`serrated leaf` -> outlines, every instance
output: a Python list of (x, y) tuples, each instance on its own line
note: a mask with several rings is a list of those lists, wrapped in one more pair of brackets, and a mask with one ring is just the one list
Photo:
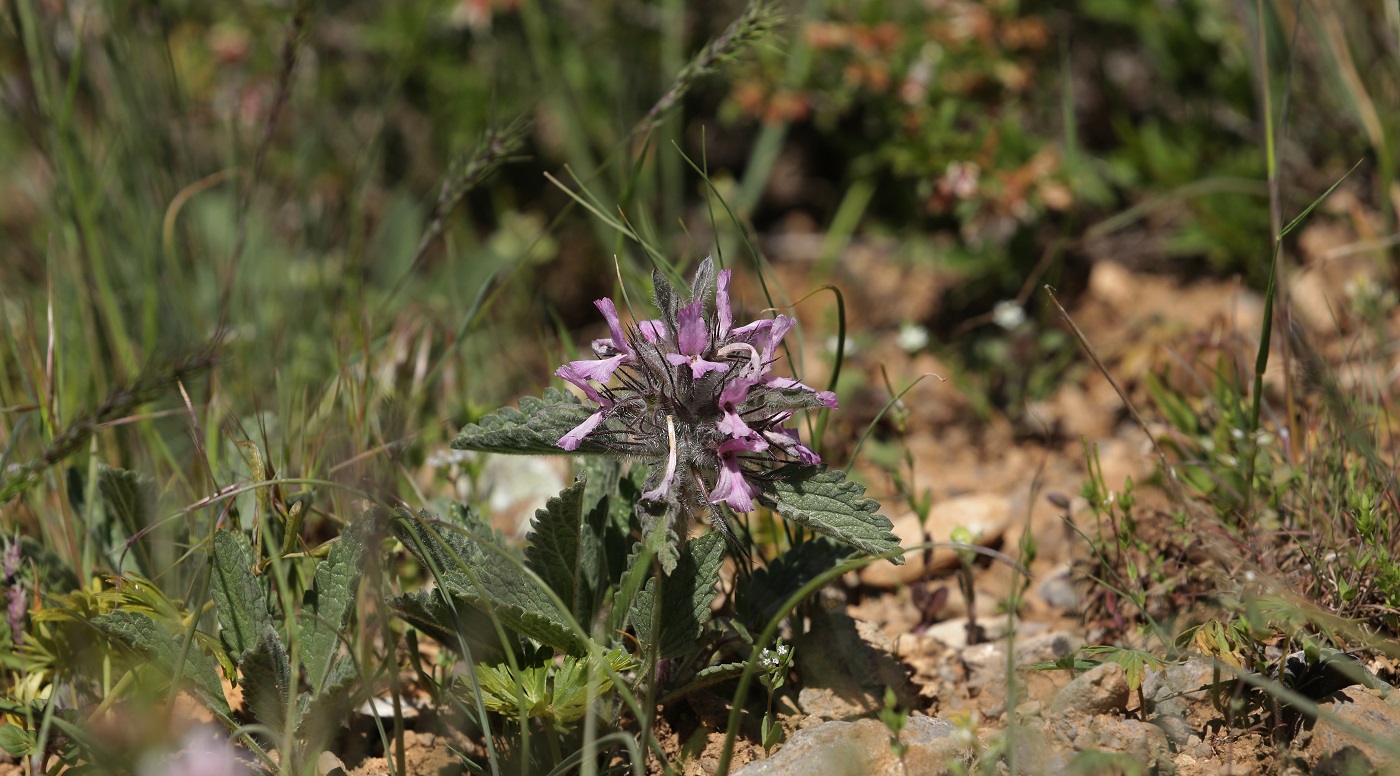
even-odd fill
[(373, 518), (368, 514), (345, 531), (327, 557), (316, 565), (313, 588), (307, 592), (300, 621), (301, 655), (313, 693), (319, 692), (340, 648), (340, 634), (346, 627), (354, 604), (363, 570), (367, 531), (372, 530)]
[(326, 676), (319, 692), (303, 695), (299, 703), (296, 737), (310, 751), (321, 749), (346, 719), (362, 680), (353, 660), (348, 656), (343, 656), (336, 661)]
[(445, 647), (464, 656), (469, 652), (477, 660), (492, 659), (503, 650), (488, 615), (469, 601), (453, 598), (451, 607), (438, 591), (423, 591), (419, 590), (388, 599), (387, 603), (400, 618)]
[(418, 518), (404, 516), (393, 524), (395, 535), (436, 578), (440, 591), (494, 613), (514, 631), (569, 654), (583, 654), (585, 645), (541, 585), (510, 560), (479, 545), (477, 541), (440, 524), (435, 525), (425, 513)]
[(536, 511), (527, 539), (529, 544), (526, 554), (526, 566), (548, 584), (563, 601), (573, 604), (575, 613), (579, 612), (583, 592), (579, 577), (580, 543), (583, 522), (582, 505), (585, 482), (579, 481), (563, 490), (560, 495), (549, 499), (544, 508)]
[(270, 622), (252, 649), (245, 654), (240, 664), (240, 685), (245, 703), (257, 721), (280, 733), (285, 727), (287, 708), (290, 696), (290, 662), (286, 650)]
[(244, 655), (258, 644), (264, 632), (271, 624), (265, 592), (252, 570), (252, 551), (247, 537), (240, 532), (220, 530), (214, 532), (213, 543), (214, 562), (210, 577), (210, 590), (216, 606), (216, 612), (220, 627), (220, 638), (225, 648), (236, 662), (241, 662)]
[(659, 657), (664, 659), (684, 655), (695, 648), (697, 640), (711, 617), (710, 607), (724, 552), (724, 538), (717, 532), (712, 531), (685, 543), (680, 549), (678, 562), (673, 572), (662, 580), (661, 620), (658, 631), (652, 615), (655, 611), (657, 578), (653, 577), (637, 595), (632, 606), (632, 621), (645, 655), (655, 643), (660, 645)]
[(542, 454), (551, 455), (608, 453), (607, 448), (585, 438), (575, 451), (566, 451), (558, 446), (557, 441), (591, 416), (596, 409), (584, 405), (572, 395), (551, 387), (546, 389), (542, 398), (525, 397), (520, 400), (518, 408), (504, 408), (464, 427), (449, 445), (455, 449), (512, 454)]
[[(846, 479), (844, 471), (836, 470), (801, 469), (792, 475), (759, 482), (763, 499), (779, 514), (820, 534), (852, 546), (872, 556), (901, 549), (898, 537), (892, 534), (892, 522), (878, 512), (880, 506), (873, 499), (863, 498), (864, 486)], [(889, 560), (898, 566), (904, 562), (903, 556), (895, 556)]]
[[(156, 506), (157, 492), (153, 479), (128, 470), (99, 465), (97, 475), (97, 485), (108, 521), (117, 524), (125, 534), (123, 539), (135, 536), (145, 527)], [(151, 572), (151, 559), (148, 543), (134, 542), (130, 558), (135, 559), (140, 570), (148, 576)]]
[[(144, 614), (123, 609), (93, 618), (90, 622), (100, 631), (124, 644), (160, 670), (168, 671), (174, 668), (178, 661), (182, 643), (181, 639), (168, 633), (156, 621)], [(183, 678), (188, 681), (195, 692), (210, 707), (226, 716), (230, 713), (213, 661), (192, 645), (186, 657), (183, 669)]]
[(850, 553), (848, 547), (826, 538), (818, 537), (792, 546), (764, 566), (756, 568), (749, 577), (741, 577), (736, 593), (736, 611), (751, 628), (763, 628), (785, 601), (803, 586), (832, 567)]

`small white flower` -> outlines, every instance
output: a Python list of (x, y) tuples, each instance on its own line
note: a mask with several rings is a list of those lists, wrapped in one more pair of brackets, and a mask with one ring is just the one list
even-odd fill
[(993, 321), (1002, 328), (1009, 331), (1019, 327), (1026, 319), (1025, 311), (1019, 303), (1013, 300), (1003, 300), (995, 305), (992, 313)]
[(908, 353), (914, 353), (926, 348), (930, 340), (928, 329), (920, 324), (905, 322), (901, 327), (896, 340), (900, 348)]

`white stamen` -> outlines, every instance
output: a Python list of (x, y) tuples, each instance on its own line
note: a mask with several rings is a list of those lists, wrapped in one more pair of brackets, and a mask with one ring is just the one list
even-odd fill
[(716, 351), (717, 357), (725, 357), (732, 353), (739, 352), (747, 350), (750, 358), (750, 367), (752, 375), (756, 375), (760, 373), (762, 367), (760, 354), (752, 345), (745, 343), (732, 343)]
[(668, 439), (670, 449), (666, 473), (662, 483), (670, 482), (674, 475), (677, 465), (677, 456), (676, 433), (675, 433), (673, 416), (667, 415), (667, 421)]

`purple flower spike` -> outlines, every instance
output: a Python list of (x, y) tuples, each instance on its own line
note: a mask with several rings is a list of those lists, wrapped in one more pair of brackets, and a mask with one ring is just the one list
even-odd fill
[[(660, 318), (624, 325), (611, 299), (595, 303), (607, 322), (610, 336), (595, 341), (596, 360), (574, 361), (559, 368), (555, 374), (577, 387), (596, 411), (558, 440), (559, 447), (573, 452), (583, 446), (645, 462), (651, 469), (643, 488), (641, 510), (651, 515), (661, 506), (679, 536), (684, 536), (694, 509), (722, 504), (739, 513), (755, 509), (766, 474), (786, 464), (817, 465), (821, 459), (784, 425), (797, 411), (837, 407), (835, 394), (815, 390), (792, 378), (772, 374), (782, 342), (797, 322), (784, 314), (735, 327), (730, 292), (732, 274), (728, 269), (716, 272), (708, 259), (698, 268), (690, 295), (678, 294), (661, 275), (653, 275)], [(711, 524), (727, 532), (723, 509), (708, 507)]]
[(689, 365), (692, 373), (692, 379), (698, 380), (710, 371), (725, 371), (729, 368), (728, 364), (705, 360), (702, 356), (709, 346), (708, 326), (702, 315), (702, 301), (698, 299), (679, 311), (678, 353), (666, 353), (666, 360), (673, 365)]

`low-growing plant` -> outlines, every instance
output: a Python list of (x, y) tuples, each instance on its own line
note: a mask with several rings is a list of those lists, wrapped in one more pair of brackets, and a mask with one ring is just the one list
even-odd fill
[[(890, 523), (841, 471), (820, 468), (820, 458), (786, 423), (800, 411), (836, 407), (836, 396), (772, 372), (795, 321), (783, 315), (735, 327), (729, 293), (731, 271), (700, 263), (688, 293), (678, 292), (660, 272), (652, 275), (658, 317), (625, 322), (611, 299), (597, 301), (610, 335), (593, 342), (594, 359), (572, 361), (556, 371), (585, 398), (553, 389), (470, 424), (453, 440), (453, 448), (497, 453), (586, 455), (577, 480), (536, 514), (523, 557), (515, 555), (471, 508), (455, 507), (442, 519), (400, 512), (393, 532), (436, 582), (435, 590), (407, 593), (389, 602), (402, 618), (461, 654), (476, 668), (454, 688), (458, 698), (511, 719), (527, 737), (531, 719), (564, 733), (593, 707), (582, 700), (619, 704), (644, 727), (651, 723), (648, 700), (675, 698), (740, 673), (744, 662), (712, 662), (727, 656), (779, 663), (764, 667), (761, 682), (776, 692), (791, 665), (791, 649), (781, 644), (756, 651), (745, 621), (759, 626), (775, 615), (785, 598), (840, 560), (839, 546), (873, 556), (899, 553)], [(762, 506), (825, 539), (803, 539), (735, 587), (741, 610), (725, 627), (712, 623), (712, 605), (727, 545), (742, 569), (750, 563), (735, 518)], [(780, 742), (770, 698), (763, 736), (765, 747)], [(559, 765), (562, 749), (538, 754), (540, 767)], [(698, 517), (708, 521), (712, 531), (692, 536)]]

